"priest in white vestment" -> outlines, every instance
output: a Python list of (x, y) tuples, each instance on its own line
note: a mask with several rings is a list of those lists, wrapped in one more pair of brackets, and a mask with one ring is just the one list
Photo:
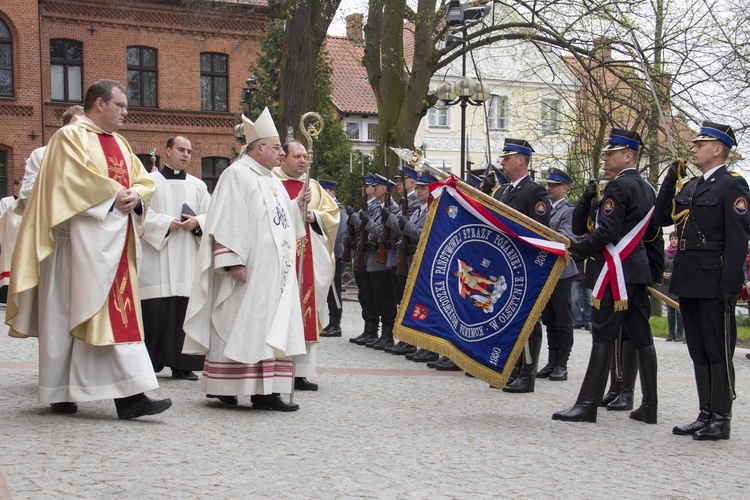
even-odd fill
[(293, 357), (305, 354), (304, 334), (295, 265), (297, 239), (305, 235), (301, 209), (305, 199), (310, 200), (309, 191), (301, 191), (295, 202), (290, 200), (281, 182), (271, 171), (285, 154), (267, 107), (254, 123), (243, 116), (246, 150), (221, 175), (213, 193), (198, 257), (198, 267), (189, 302), (184, 327), (186, 335), (183, 353), (207, 355), (201, 379), (201, 390), (227, 404), (238, 404), (237, 396), (251, 395), (252, 408), (285, 411), (296, 411), (300, 406), (283, 400), (280, 394), (292, 392)]
[(153, 183), (125, 139), (116, 133), (127, 115), (127, 99), (124, 87), (117, 81), (97, 80), (87, 90), (84, 104), (85, 116), (56, 132), (49, 141), (35, 186), (26, 206), (14, 253), (6, 320), (10, 327), (10, 335), (18, 337), (39, 336), (39, 399), (59, 412), (77, 413), (77, 402), (114, 398), (119, 419), (128, 419), (159, 413), (172, 406), (169, 399), (153, 400), (143, 392), (159, 388), (143, 340), (137, 280), (137, 267), (143, 218), (153, 191)]
[(145, 341), (155, 372), (159, 372), (165, 367), (171, 367), (173, 379), (199, 380), (194, 371), (203, 370), (204, 356), (182, 354), (184, 339), (183, 325), (189, 296), (195, 273), (196, 259), (211, 197), (204, 182), (186, 172), (192, 153), (192, 144), (188, 138), (177, 135), (167, 139), (164, 167), (149, 174), (155, 184), (155, 191), (144, 222), (142, 267), (139, 274)]
[[(298, 247), (304, 248), (302, 288), (302, 301), (303, 319), (307, 354), (295, 359), (295, 390), (318, 391), (318, 385), (307, 378), (316, 375), (316, 354), (320, 333), (328, 321), (327, 295), (334, 276), (334, 263), (333, 250), (339, 223), (339, 209), (333, 198), (324, 190), (316, 180), (310, 178), (309, 185), (311, 200), (307, 207), (305, 244)], [(281, 161), (281, 166), (273, 169), (274, 173), (281, 179), (290, 198), (294, 198), (305, 185), (308, 164), (306, 148), (299, 141), (291, 140), (284, 144), (285, 157)], [(298, 249), (297, 271), (299, 276), (299, 253)]]

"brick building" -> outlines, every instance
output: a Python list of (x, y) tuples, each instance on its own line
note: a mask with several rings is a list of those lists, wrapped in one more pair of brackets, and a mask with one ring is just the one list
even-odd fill
[(4, 0), (0, 6), (0, 194), (8, 193), (12, 178), (22, 175), (26, 158), (32, 150), (45, 144), (60, 125), (63, 111), (70, 105), (81, 104), (87, 87), (97, 79), (108, 78), (120, 81), (128, 88), (129, 115), (121, 131), (146, 166), (150, 164), (150, 151), (156, 148), (157, 157), (163, 154), (167, 137), (177, 133), (187, 135), (192, 141), (194, 153), (189, 172), (203, 178), (211, 187), (222, 170), (229, 163), (238, 144), (232, 135), (249, 66), (257, 56), (259, 35), (266, 23), (267, 2), (263, 0), (232, 0), (186, 3), (173, 0), (38, 0)]

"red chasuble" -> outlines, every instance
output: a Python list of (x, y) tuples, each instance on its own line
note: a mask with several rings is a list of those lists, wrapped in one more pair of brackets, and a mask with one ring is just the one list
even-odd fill
[[(108, 310), (115, 343), (141, 342), (141, 336), (135, 308), (130, 272), (127, 253), (130, 235), (130, 229), (128, 225), (125, 243), (118, 266), (114, 281), (108, 297)], [(108, 172), (109, 177), (118, 182), (127, 190), (130, 186), (128, 168), (121, 150), (114, 136), (103, 134), (98, 134), (99, 140), (105, 156), (107, 160)]]
[[(303, 276), (301, 287), (301, 296), (303, 316), (305, 341), (308, 342), (318, 342), (318, 337), (317, 316), (315, 290), (312, 249), (310, 238), (310, 229), (309, 224), (305, 223), (304, 255)], [(294, 200), (303, 188), (305, 183), (301, 181), (283, 179), (282, 182), (286, 189), (290, 199)], [(300, 261), (300, 244), (298, 240), (297, 251), (297, 270), (299, 269)], [(307, 214), (303, 214), (304, 219)]]

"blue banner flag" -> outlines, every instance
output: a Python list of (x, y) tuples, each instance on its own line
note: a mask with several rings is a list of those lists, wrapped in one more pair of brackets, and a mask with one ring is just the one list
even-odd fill
[(429, 186), (436, 200), (431, 204), (409, 275), (396, 322), (395, 335), (398, 339), (446, 356), (464, 370), (496, 387), (504, 386), (567, 261), (566, 238), (452, 177)]

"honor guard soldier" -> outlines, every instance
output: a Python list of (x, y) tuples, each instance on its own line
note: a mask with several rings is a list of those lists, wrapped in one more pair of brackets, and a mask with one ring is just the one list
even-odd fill
[[(386, 253), (386, 263), (378, 262), (378, 249), (383, 232), (383, 226), (381, 216), (387, 193), (397, 184), (379, 174), (375, 174), (374, 179), (375, 185), (373, 186), (374, 202), (368, 202), (366, 211), (360, 211), (359, 218), (365, 223), (370, 251), (367, 255), (367, 272), (370, 276), (373, 290), (372, 296), (374, 309), (381, 326), (381, 334), (380, 339), (376, 337), (358, 345), (374, 348), (376, 344), (380, 350), (393, 346), (393, 324), (396, 320), (396, 313), (398, 308), (393, 283), (393, 273), (388, 265), (388, 257)], [(396, 209), (396, 203), (389, 199), (391, 212)]]
[[(534, 150), (528, 141), (520, 139), (509, 139), (505, 140), (501, 163), (503, 173), (509, 178), (509, 183), (496, 190), (493, 196), (508, 206), (546, 226), (549, 226), (551, 207), (545, 188), (531, 180), (529, 173), (529, 168)], [(541, 324), (537, 322), (528, 340), (527, 346), (532, 362), (526, 364), (524, 355), (517, 377), (502, 389), (506, 392), (521, 393), (534, 392), (534, 386), (543, 334)]]
[[(603, 170), (608, 181), (597, 209), (595, 227), (582, 242), (571, 242), (569, 250), (584, 257), (595, 256), (595, 274), (599, 277), (594, 292), (592, 316), (592, 328), (593, 342), (588, 365), (575, 406), (554, 414), (551, 419), (578, 422), (596, 422), (598, 409), (603, 397), (614, 346), (621, 332), (631, 338), (638, 357), (644, 402), (638, 410), (631, 412), (630, 418), (654, 424), (657, 419), (656, 372), (656, 354), (648, 320), (650, 306), (646, 287), (653, 281), (644, 239), (651, 239), (659, 230), (651, 219), (655, 197), (654, 188), (641, 178), (636, 167), (642, 142), (637, 132), (613, 128), (604, 149)], [(580, 220), (590, 213), (592, 197), (590, 193), (580, 199), (574, 210), (574, 220)]]
[[(370, 273), (367, 271), (366, 264), (369, 255), (372, 251), (367, 240), (368, 235), (365, 229), (366, 221), (360, 216), (364, 213), (369, 221), (368, 213), (380, 209), (380, 204), (375, 196), (375, 189), (376, 183), (375, 174), (368, 173), (363, 180), (363, 190), (364, 208), (358, 212), (354, 212), (354, 207), (348, 207), (349, 218), (347, 222), (355, 228), (355, 233), (353, 245), (356, 245), (358, 256), (355, 260), (354, 271), (355, 281), (358, 288), (358, 301), (361, 307), (361, 314), (365, 323), (364, 330), (359, 336), (350, 338), (349, 342), (364, 346), (368, 342), (378, 339), (379, 321), (379, 313), (376, 309), (373, 286)], [(357, 269), (357, 260), (362, 260), (362, 269)]]
[[(563, 271), (545, 308), (542, 313), (542, 321), (547, 328), (547, 338), (549, 353), (548, 364), (537, 373), (536, 378), (548, 378), (552, 381), (563, 381), (568, 379), (567, 363), (574, 342), (572, 318), (571, 288), (573, 278), (578, 272), (575, 261), (571, 258)], [(549, 168), (546, 187), (551, 205), (550, 227), (567, 238), (573, 238), (572, 223), (572, 217), (574, 206), (566, 197), (568, 188), (573, 179), (564, 171), (558, 168)]]
[(718, 123), (704, 122), (691, 150), (693, 164), (701, 171), (701, 175), (688, 181), (681, 189), (677, 189), (678, 181), (684, 176), (683, 163), (677, 160), (670, 167), (658, 195), (655, 217), (661, 225), (675, 224), (679, 239), (669, 291), (678, 296), (684, 323), (686, 340), (693, 363), (699, 403), (699, 415), (693, 423), (672, 428), (675, 435), (692, 435), (695, 440), (729, 439), (732, 403), (734, 398), (734, 371), (732, 360), (736, 342), (734, 307), (743, 283), (743, 263), (746, 259), (750, 220), (748, 184), (740, 174), (728, 171), (725, 164), (731, 150), (737, 143), (732, 128)]
[(339, 201), (336, 196), (337, 182), (330, 180), (320, 179), (319, 184), (334, 200), (338, 207), (340, 219), (333, 250), (335, 262), (334, 278), (330, 288), (327, 300), (329, 312), (329, 323), (320, 334), (321, 337), (342, 337), (342, 332), (340, 324), (343, 310), (342, 293), (342, 282), (343, 264), (342, 259), (344, 247), (344, 237), (346, 233), (347, 225), (347, 214), (345, 208)]

